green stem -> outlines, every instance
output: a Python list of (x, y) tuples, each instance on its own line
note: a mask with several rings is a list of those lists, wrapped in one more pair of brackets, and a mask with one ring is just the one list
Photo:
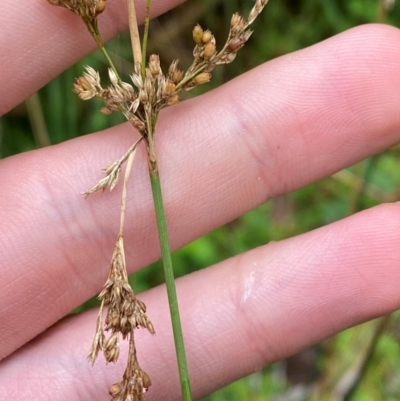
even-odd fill
[[(117, 77), (120, 83), (122, 82), (117, 70), (114, 64), (105, 47), (99, 31), (97, 23), (97, 19), (91, 20), (85, 12), (81, 17), (94, 40), (99, 48), (103, 53), (105, 57), (111, 68)], [(83, 10), (85, 10), (85, 6), (82, 0), (79, 0), (79, 4), (80, 4)]]
[(170, 247), (168, 237), (167, 228), (159, 175), (158, 171), (157, 162), (148, 162), (151, 166), (149, 170), (152, 190), (155, 209), (157, 221), (158, 231), (163, 261), (164, 272), (171, 317), (179, 373), (181, 385), (182, 397), (183, 401), (191, 401), (192, 397), (188, 370), (182, 330), (178, 305)]
[(104, 45), (101, 47), (100, 48), (108, 62), (111, 68), (115, 74), (118, 79), (118, 80), (121, 84), (122, 81), (115, 66), (106, 49)]
[(89, 21), (85, 21), (85, 23), (89, 31), (99, 48), (103, 53), (105, 57), (111, 68), (117, 77), (120, 83), (122, 82), (117, 70), (114, 64), (105, 47), (99, 32), (97, 28), (97, 26), (95, 26)]

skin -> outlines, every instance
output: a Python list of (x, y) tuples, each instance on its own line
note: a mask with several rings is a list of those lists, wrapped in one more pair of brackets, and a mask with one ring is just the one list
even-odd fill
[[(400, 142), (400, 32), (393, 27), (372, 25), (357, 27), (307, 49), (270, 61), (205, 95), (163, 111), (160, 121), (157, 145), (172, 247), (177, 248), (274, 196), (293, 191)], [(120, 380), (125, 365), (124, 350), (116, 366), (107, 366), (101, 359), (93, 368), (84, 360), (93, 338), (97, 310), (63, 320), (64, 315), (100, 290), (105, 280), (117, 230), (120, 192), (96, 194), (85, 202), (79, 194), (97, 181), (101, 169), (121, 156), (136, 136), (126, 124), (115, 128), (0, 161), (0, 286), (0, 386), (4, 398), (35, 401), (107, 399), (108, 386)], [(354, 325), (400, 308), (400, 203), (382, 205), (297, 237), (266, 245), (179, 280), (177, 284), (194, 395), (197, 399), (232, 381)], [(40, 0), (28, 2), (6, 2), (0, 15), (0, 66), (0, 114), (5, 113), (94, 47), (78, 18)], [(153, 380), (147, 400), (180, 400), (172, 337), (164, 286), (139, 294), (158, 333), (153, 337), (138, 330), (139, 360)], [(143, 148), (137, 155), (130, 190), (126, 236), (127, 257), (130, 273), (160, 257)], [(106, 39), (125, 28), (123, 2), (111, 2), (101, 22)], [(168, 0), (155, 2), (153, 10), (156, 15), (180, 3)], [(138, 15), (142, 19), (144, 5), (140, 3)]]

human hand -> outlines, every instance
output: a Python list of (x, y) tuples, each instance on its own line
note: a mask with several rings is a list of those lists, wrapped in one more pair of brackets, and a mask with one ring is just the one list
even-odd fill
[[(199, 98), (178, 105), (164, 111), (160, 120), (158, 140), (161, 173), (172, 245), (175, 249), (276, 195), (292, 191), (391, 146), (400, 140), (400, 31), (386, 26), (363, 26), (344, 33), (318, 45), (272, 61)], [(93, 196), (86, 202), (78, 194), (92, 185), (105, 165), (121, 156), (133, 140), (132, 127), (123, 125), (106, 131), (0, 161), (0, 222), (0, 251), (1, 313), (0, 339), (0, 386), (5, 399), (32, 400), (89, 400), (103, 398), (111, 384), (119, 380), (126, 361), (121, 357), (117, 368), (99, 362), (92, 367), (84, 360), (92, 341), (97, 310), (57, 321), (103, 287), (117, 230), (119, 191)], [(399, 308), (400, 204), (378, 206), (317, 230), (277, 243), (272, 243), (178, 280), (178, 292), (193, 389), (196, 398), (355, 324)], [(65, 11), (49, 7), (45, 2), (7, 4), (0, 17), (2, 58), (0, 113), (6, 112), (92, 48), (92, 41), (79, 20)], [(140, 294), (158, 334), (153, 337), (137, 332), (141, 365), (154, 381), (146, 399), (180, 399), (172, 335), (164, 286)], [(159, 257), (159, 252), (144, 151), (136, 156), (125, 239), (131, 273)], [(106, 38), (126, 27), (117, 2), (110, 4), (102, 22)], [(180, 1), (156, 2), (153, 11), (158, 14)]]

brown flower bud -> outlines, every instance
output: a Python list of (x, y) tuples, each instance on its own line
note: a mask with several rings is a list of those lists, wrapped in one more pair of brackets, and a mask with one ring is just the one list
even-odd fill
[(201, 45), (202, 42), (203, 30), (200, 25), (197, 24), (194, 28), (192, 34), (193, 32), (193, 38), (195, 42), (197, 45)]

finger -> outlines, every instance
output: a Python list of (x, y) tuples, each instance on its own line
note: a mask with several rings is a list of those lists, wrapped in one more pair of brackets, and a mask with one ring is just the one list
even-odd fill
[[(0, 33), (0, 63), (2, 70), (0, 77), (0, 87), (7, 96), (0, 96), (0, 116), (18, 104), (68, 67), (96, 48), (95, 42), (78, 16), (63, 8), (51, 6), (46, 0), (36, 0), (27, 2), (5, 2), (0, 13), (0, 25), (2, 29)], [(99, 16), (99, 25), (102, 37), (106, 41), (127, 28), (128, 22), (126, 0), (115, 0), (107, 2), (106, 12)], [(153, 2), (151, 12), (153, 18), (180, 4), (185, 0), (164, 0)], [(137, 1), (137, 14), (139, 23), (143, 22), (145, 14), (145, 0)]]
[[(272, 362), (288, 356), (339, 331), (361, 322), (392, 311), (400, 307), (398, 284), (400, 277), (400, 204), (377, 207), (330, 225), (297, 237), (264, 246), (178, 280), (178, 292), (190, 370), (195, 398), (199, 398), (238, 378), (258, 370)], [(112, 383), (120, 381), (125, 364), (126, 348), (122, 351), (117, 367), (107, 365), (100, 359), (93, 368), (83, 360), (91, 345), (97, 310), (65, 320), (0, 364), (0, 384), (6, 399), (33, 400), (85, 400), (102, 398)], [(144, 370), (150, 374), (153, 384), (147, 396), (149, 400), (163, 399), (180, 400), (174, 350), (164, 286), (140, 295), (148, 307), (148, 314), (155, 326), (157, 334), (153, 337), (139, 330), (136, 337), (139, 362)]]
[[(293, 190), (342, 168), (395, 143), (400, 136), (400, 77), (397, 67), (400, 61), (400, 35), (396, 29), (380, 26), (357, 28), (316, 46), (271, 62), (200, 98), (166, 110), (161, 117), (157, 139), (162, 182), (172, 246), (176, 248), (249, 210), (272, 196)], [(110, 194), (97, 194), (84, 202), (78, 194), (93, 184), (98, 171), (120, 157), (133, 141), (130, 127), (122, 126), (111, 131), (75, 140), (55, 147), (17, 156), (1, 162), (0, 187), (8, 189), (1, 199), (0, 215), (1, 282), (6, 283), (0, 295), (0, 303), (10, 305), (0, 313), (7, 325), (0, 326), (2, 342), (0, 356), (5, 356), (53, 323), (100, 289), (105, 279), (117, 231), (120, 196), (117, 190)], [(128, 252), (128, 264), (131, 272), (155, 260), (159, 253), (145, 157), (142, 151), (135, 162), (133, 182), (129, 189), (128, 220), (125, 232)]]

